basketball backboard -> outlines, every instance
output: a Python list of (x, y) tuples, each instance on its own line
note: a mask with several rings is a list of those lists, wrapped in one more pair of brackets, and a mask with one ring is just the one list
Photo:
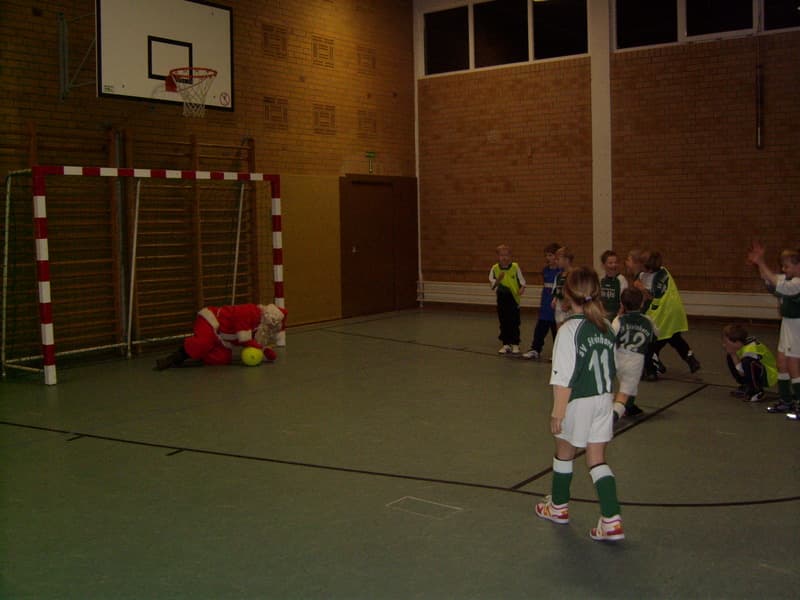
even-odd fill
[(182, 103), (180, 94), (165, 90), (165, 81), (171, 69), (179, 67), (206, 67), (217, 71), (217, 76), (206, 98), (206, 105), (210, 108), (234, 110), (232, 27), (232, 8), (197, 0), (96, 0), (98, 91), (99, 96), (122, 96), (140, 99)]

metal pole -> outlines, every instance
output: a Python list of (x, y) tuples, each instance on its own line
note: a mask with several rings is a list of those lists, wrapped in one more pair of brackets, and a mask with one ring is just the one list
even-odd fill
[(10, 217), (11, 185), (12, 178), (10, 174), (6, 178), (6, 195), (5, 210), (4, 233), (3, 267), (2, 298), (2, 341), (0, 351), (0, 361), (2, 364), (2, 377), (6, 376), (6, 334), (7, 294), (8, 268), (9, 229)]
[(240, 188), (239, 203), (237, 225), (234, 262), (232, 289), (231, 305), (235, 305), (237, 277), (240, 241), (244, 191), (244, 184), (240, 184)]
[(133, 301), (135, 281), (137, 250), (138, 228), (139, 207), (140, 197), (141, 179), (137, 179), (136, 188), (133, 235), (131, 257), (130, 276), (128, 313), (126, 337), (127, 337), (127, 356), (129, 359), (132, 355), (131, 349), (132, 327)]

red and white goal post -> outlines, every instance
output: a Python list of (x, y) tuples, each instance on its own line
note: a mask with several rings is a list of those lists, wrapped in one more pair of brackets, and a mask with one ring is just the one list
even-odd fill
[[(260, 173), (190, 170), (63, 166), (35, 166), (29, 169), (10, 172), (6, 180), (2, 308), (2, 376), (8, 368), (43, 372), (46, 385), (57, 384), (56, 356), (115, 348), (131, 350), (136, 345), (184, 337), (192, 322), (192, 315), (203, 306), (255, 302), (263, 286), (258, 278), (270, 254), (266, 238), (271, 238), (272, 286), (275, 305), (285, 308), (280, 176)], [(30, 177), (32, 207), (35, 284), (37, 291), (41, 354), (7, 356), (7, 329), (14, 323), (7, 319), (9, 280), (9, 239), (17, 225), (9, 221), (12, 207), (12, 180)], [(70, 192), (57, 192), (54, 204), (60, 220), (55, 226), (48, 217), (48, 178), (107, 178), (111, 201), (101, 192), (89, 200), (81, 185), (73, 185)], [(61, 324), (55, 320), (53, 279), (63, 272), (61, 284), (73, 298)], [(68, 337), (70, 349), (56, 352), (56, 329), (81, 329)], [(268, 183), (271, 201), (269, 216), (258, 201), (258, 183)], [(55, 262), (50, 243), (59, 240), (62, 246)], [(135, 182), (135, 202), (124, 192)], [(76, 205), (85, 206), (88, 216), (79, 217)], [(285, 329), (276, 344), (285, 346)], [(142, 182), (148, 183), (147, 197), (143, 197)], [(27, 366), (27, 362), (41, 362), (42, 368)], [(271, 237), (258, 233), (269, 228)], [(93, 317), (107, 309), (108, 316)]]

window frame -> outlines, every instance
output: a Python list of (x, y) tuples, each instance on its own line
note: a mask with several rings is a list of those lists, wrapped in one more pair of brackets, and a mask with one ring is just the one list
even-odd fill
[[(535, 63), (582, 58), (589, 56), (588, 49), (590, 45), (589, 34), (591, 33), (587, 30), (587, 53), (575, 54), (535, 59), (534, 54), (533, 3), (540, 0), (527, 0), (526, 4), (527, 12), (527, 19), (528, 55), (527, 60), (479, 67), (475, 63), (475, 24), (473, 6), (495, 0), (414, 0), (414, 12), (416, 35), (417, 40), (415, 47), (419, 49), (418, 55), (415, 59), (417, 78), (437, 77), (476, 71), (511, 67)], [(426, 57), (425, 36), (425, 16), (430, 13), (443, 11), (464, 6), (468, 6), (468, 34), (469, 65), (466, 69), (426, 74), (425, 61)], [(588, 3), (597, 0), (586, 0), (587, 20), (587, 28), (589, 7)]]
[[(537, 63), (584, 58), (590, 55), (592, 31), (591, 21), (587, 21), (587, 53), (543, 58), (535, 58), (534, 50), (533, 2), (547, 0), (527, 0), (528, 61), (524, 61), (479, 67), (475, 67), (474, 11), (472, 6), (493, 0), (413, 0), (415, 40), (415, 74), (418, 79), (517, 66)], [(425, 69), (426, 53), (424, 23), (426, 14), (461, 7), (468, 7), (468, 67), (464, 69), (426, 74)], [(676, 41), (653, 43), (621, 48), (617, 47), (617, 0), (605, 0), (609, 2), (610, 36), (610, 52), (615, 53), (634, 52), (647, 49), (753, 36), (769, 35), (800, 30), (800, 25), (769, 30), (765, 29), (764, 0), (752, 0), (753, 12), (753, 27), (746, 29), (690, 36), (687, 33), (686, 2), (691, 0), (674, 0), (677, 8), (677, 34)], [(587, 0), (587, 20), (591, 15), (589, 3), (603, 0)]]
[(677, 6), (677, 36), (674, 42), (647, 44), (622, 48), (618, 48), (617, 11), (617, 0), (611, 0), (610, 12), (612, 43), (613, 52), (621, 53), (641, 50), (647, 48), (654, 48), (727, 39), (733, 39), (751, 36), (771, 34), (799, 30), (800, 26), (766, 30), (764, 25), (765, 21), (764, 14), (764, 0), (752, 0), (752, 28), (716, 32), (690, 36), (687, 32), (688, 28), (686, 3), (693, 0), (674, 0)]

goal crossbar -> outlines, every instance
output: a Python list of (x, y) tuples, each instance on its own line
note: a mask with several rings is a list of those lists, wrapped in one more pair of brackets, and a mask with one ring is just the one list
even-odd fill
[[(271, 201), (272, 248), (274, 303), (281, 308), (285, 307), (283, 271), (282, 218), (279, 175), (250, 172), (242, 172), (111, 167), (52, 166), (38, 165), (28, 169), (9, 172), (9, 178), (22, 175), (30, 175), (32, 183), (33, 209), (33, 220), (39, 316), (44, 377), (45, 385), (57, 384), (55, 342), (51, 293), (47, 213), (46, 206), (47, 188), (46, 181), (48, 176), (112, 177), (122, 178), (184, 180), (192, 181), (213, 180), (251, 182), (266, 182), (270, 183)], [(6, 231), (8, 231), (8, 213), (10, 202), (10, 186), (9, 182), (6, 197)], [(277, 345), (285, 345), (285, 332), (282, 332)], [(4, 266), (3, 310), (5, 311), (5, 270)], [(129, 346), (131, 333), (129, 327), (127, 333)], [(5, 354), (5, 336), (3, 342), (3, 354)], [(5, 314), (3, 314), (3, 326), (5, 329)], [(7, 364), (3, 355), (3, 364)]]

